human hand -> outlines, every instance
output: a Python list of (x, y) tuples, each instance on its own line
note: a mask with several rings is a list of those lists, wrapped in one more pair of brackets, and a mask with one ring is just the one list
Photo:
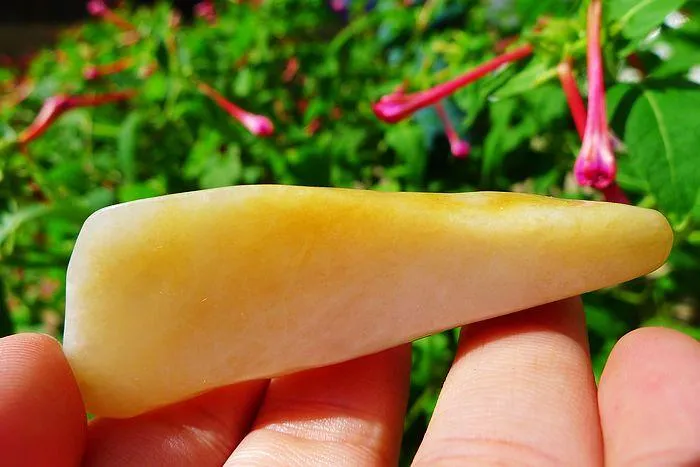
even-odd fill
[[(430, 425), (414, 465), (601, 466), (644, 466), (700, 466), (700, 344), (678, 332), (662, 329), (642, 329), (625, 336), (613, 350), (597, 390), (590, 367), (583, 312), (577, 298), (470, 325), (463, 330), (458, 353), (446, 381)], [(398, 459), (410, 370), (410, 345), (329, 367), (311, 370), (265, 382), (253, 382), (220, 389), (200, 397), (141, 416), (123, 420), (100, 419), (87, 423), (77, 386), (58, 344), (48, 336), (25, 334), (0, 339), (0, 465), (33, 467), (75, 465), (117, 466), (300, 465), (395, 465)]]

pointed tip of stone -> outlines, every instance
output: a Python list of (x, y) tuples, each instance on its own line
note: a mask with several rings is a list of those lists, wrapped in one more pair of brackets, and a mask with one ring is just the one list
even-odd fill
[(629, 280), (651, 273), (663, 265), (670, 254), (674, 241), (674, 233), (667, 219), (662, 214), (655, 210), (614, 203), (602, 203), (610, 214), (609, 225), (603, 224), (605, 238), (601, 239), (602, 247), (609, 251), (611, 263), (627, 263), (620, 265), (620, 283)]

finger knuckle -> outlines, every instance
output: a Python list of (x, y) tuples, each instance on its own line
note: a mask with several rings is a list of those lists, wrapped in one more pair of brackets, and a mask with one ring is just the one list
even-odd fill
[(473, 466), (496, 467), (548, 467), (572, 465), (571, 463), (564, 462), (551, 453), (537, 447), (511, 440), (488, 438), (443, 438), (426, 451), (419, 451), (413, 463), (413, 467)]

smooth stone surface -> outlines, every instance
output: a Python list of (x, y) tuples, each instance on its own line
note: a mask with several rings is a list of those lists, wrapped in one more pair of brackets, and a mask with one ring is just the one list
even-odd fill
[(672, 244), (672, 232), (665, 218), (655, 211), (617, 204), (571, 201), (522, 194), (481, 192), (462, 194), (377, 193), (368, 191), (267, 185), (232, 187), (143, 200), (103, 209), (86, 220), (71, 260), (68, 275), (64, 348), (78, 380), (89, 412), (99, 416), (128, 417), (231, 383), (285, 374), (298, 370), (330, 364), (377, 352), (442, 330), (613, 285), (649, 273), (664, 263)]

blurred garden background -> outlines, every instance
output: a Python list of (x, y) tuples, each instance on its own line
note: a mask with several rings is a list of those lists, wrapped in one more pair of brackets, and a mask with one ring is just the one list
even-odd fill
[[(267, 183), (347, 187), (372, 190), (448, 192), (486, 190), (530, 192), (560, 197), (626, 202), (661, 210), (675, 227), (676, 243), (669, 262), (649, 276), (585, 296), (593, 368), (598, 376), (613, 344), (625, 333), (640, 326), (663, 325), (700, 337), (700, 84), (700, 0), (604, 0), (602, 43), (607, 113), (616, 160), (603, 183), (574, 174), (575, 160), (583, 158), (581, 138), (588, 96), (586, 15), (588, 0), (235, 0), (162, 2), (32, 0), (0, 7), (0, 335), (33, 330), (61, 337), (66, 266), (81, 223), (92, 212), (107, 205), (170, 193), (240, 184)], [(456, 331), (416, 341), (403, 455), (409, 461), (425, 429), (456, 346)], [(434, 87), (459, 77), (465, 80), (428, 105), (410, 105), (443, 88)], [(406, 110), (396, 119), (386, 114), (397, 106)]]

